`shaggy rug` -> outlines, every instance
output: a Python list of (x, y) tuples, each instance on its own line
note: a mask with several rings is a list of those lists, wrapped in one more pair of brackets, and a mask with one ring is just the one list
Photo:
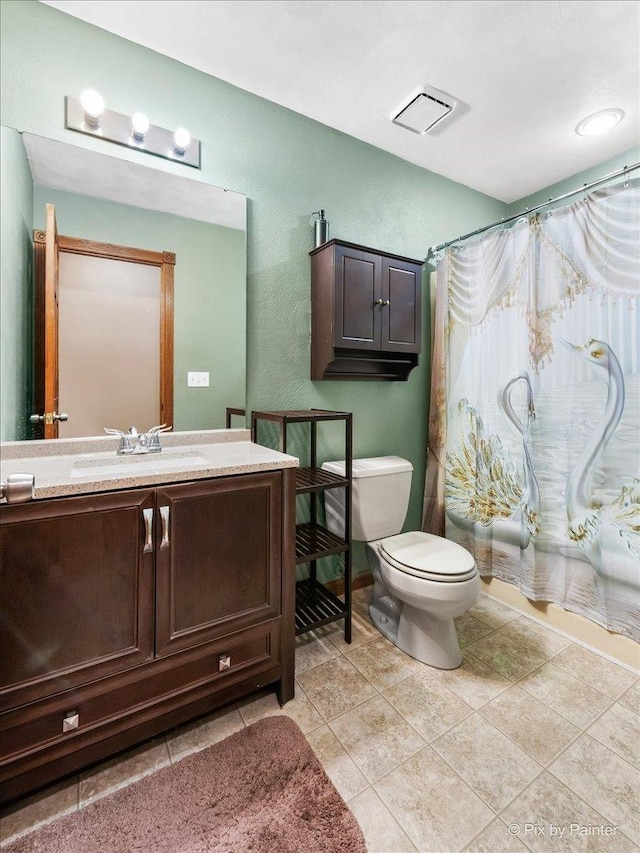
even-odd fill
[(35, 831), (6, 846), (7, 853), (154, 853), (331, 853), (366, 853), (364, 838), (356, 820), (328, 778), (297, 725), (286, 716), (268, 717), (181, 761)]

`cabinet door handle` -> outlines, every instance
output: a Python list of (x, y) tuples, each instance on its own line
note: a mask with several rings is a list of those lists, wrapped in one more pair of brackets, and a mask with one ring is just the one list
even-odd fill
[(160, 512), (162, 524), (162, 535), (160, 547), (162, 549), (169, 547), (169, 523), (170, 507), (168, 505), (160, 507)]
[(154, 512), (153, 508), (148, 508), (143, 510), (143, 516), (145, 528), (145, 541), (143, 549), (143, 553), (147, 553), (153, 551), (153, 516)]
[(374, 305), (382, 306), (385, 304), (382, 298), (377, 298), (379, 299), (375, 300)]
[(390, 304), (390, 300), (386, 300), (382, 302), (383, 307), (384, 306), (389, 306)]

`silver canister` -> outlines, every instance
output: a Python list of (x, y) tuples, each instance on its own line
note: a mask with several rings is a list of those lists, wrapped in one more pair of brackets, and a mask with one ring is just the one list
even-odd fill
[(328, 241), (329, 237), (329, 223), (325, 218), (325, 211), (321, 209), (322, 210), (317, 211), (312, 214), (318, 217), (315, 221), (314, 226), (314, 244), (316, 248)]

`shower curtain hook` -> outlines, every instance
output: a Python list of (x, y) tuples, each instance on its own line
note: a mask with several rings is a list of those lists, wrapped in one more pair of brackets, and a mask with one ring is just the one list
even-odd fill
[(630, 179), (629, 175), (628, 166), (624, 166), (623, 170), (624, 178), (623, 188), (628, 188), (630, 183)]

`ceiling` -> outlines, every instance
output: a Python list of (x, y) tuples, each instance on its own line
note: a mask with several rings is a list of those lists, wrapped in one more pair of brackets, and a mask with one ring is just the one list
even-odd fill
[[(508, 203), (627, 151), (640, 142), (640, 3), (635, 0), (341, 0), (82, 0), (43, 0), (43, 2), (380, 148), (406, 160)], [(425, 86), (435, 87), (459, 101), (454, 113), (433, 131), (421, 136), (392, 124), (391, 117)], [(623, 109), (627, 118), (610, 132), (598, 137), (579, 137), (573, 129), (584, 116), (608, 107)]]

